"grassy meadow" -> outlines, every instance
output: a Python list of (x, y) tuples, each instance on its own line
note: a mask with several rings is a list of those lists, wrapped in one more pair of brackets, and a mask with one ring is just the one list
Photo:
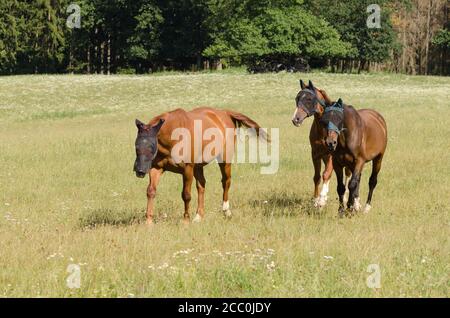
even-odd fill
[[(151, 76), (26, 76), (0, 77), (0, 297), (347, 297), (450, 297), (450, 78), (376, 74), (366, 75), (341, 75), (317, 73), (253, 75), (216, 73), (192, 75), (174, 74)], [(179, 107), (189, 109), (203, 105), (233, 109), (245, 113), (263, 126), (280, 129), (280, 168), (276, 175), (260, 175), (260, 165), (234, 165), (230, 198), (233, 217), (228, 221), (222, 217), (220, 171), (215, 163), (206, 167), (206, 219), (200, 224), (182, 225), (181, 175), (167, 173), (162, 177), (156, 200), (156, 225), (150, 228), (145, 227), (146, 190), (148, 179), (137, 179), (132, 171), (134, 159), (135, 118), (147, 121), (160, 113)], [(337, 217), (336, 180), (332, 179), (328, 205), (319, 212), (312, 207), (313, 174), (308, 137), (311, 118), (298, 129), (291, 124), (299, 78), (310, 79), (334, 99), (340, 98), (358, 108), (374, 108), (382, 113), (388, 124), (389, 142), (370, 214), (341, 219)], [(371, 289), (366, 284), (370, 264), (377, 264), (381, 271), (381, 288)], [(80, 266), (81, 288), (68, 288), (66, 281), (72, 274), (66, 270), (71, 263)], [(366, 200), (370, 167), (365, 165), (361, 186), (362, 201)], [(191, 214), (193, 218), (197, 204), (194, 184)]]

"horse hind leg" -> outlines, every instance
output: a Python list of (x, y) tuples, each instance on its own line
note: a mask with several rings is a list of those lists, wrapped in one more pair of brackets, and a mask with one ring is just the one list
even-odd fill
[(373, 194), (373, 192), (377, 184), (377, 177), (379, 172), (381, 168), (381, 166), (383, 155), (380, 155), (373, 160), (372, 165), (372, 172), (369, 181), (369, 192), (368, 197), (364, 211), (364, 213), (368, 213), (371, 209), (371, 202)]
[(221, 171), (222, 177), (223, 197), (222, 212), (224, 213), (225, 217), (231, 217), (231, 213), (229, 199), (229, 189), (231, 185), (231, 164), (229, 163), (219, 163), (219, 166)]
[(193, 179), (193, 168), (191, 165), (187, 165), (184, 171), (183, 176), (183, 183), (182, 198), (184, 202), (184, 223), (187, 224), (191, 221), (190, 220), (189, 207), (191, 199), (191, 187)]
[(205, 212), (204, 211), (204, 199), (206, 183), (206, 178), (205, 180), (203, 166), (196, 166), (194, 169), (194, 176), (196, 180), (196, 184), (198, 196), (198, 206), (196, 215), (194, 219), (193, 218), (193, 222), (200, 222), (204, 217)]
[(349, 199), (347, 203), (347, 208), (353, 212), (359, 212), (361, 208), (359, 193), (359, 189), (361, 177), (361, 175), (364, 165), (365, 161), (361, 158), (359, 158), (356, 162), (355, 167), (352, 173), (352, 176), (350, 180), (348, 188), (349, 188)]

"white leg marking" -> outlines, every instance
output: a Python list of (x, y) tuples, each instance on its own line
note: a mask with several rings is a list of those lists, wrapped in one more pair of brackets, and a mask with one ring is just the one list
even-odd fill
[(202, 221), (202, 216), (201, 218), (200, 214), (197, 213), (193, 220), (193, 222), (198, 223)]
[(372, 208), (370, 204), (366, 204), (364, 211), (364, 213), (367, 213), (365, 214), (369, 213)]
[(327, 196), (327, 195), (329, 191), (329, 186), (330, 180), (329, 180), (324, 183), (323, 184), (318, 203), (318, 207), (322, 207), (326, 205), (328, 197)]
[(227, 217), (231, 217), (232, 214), (231, 213), (229, 201), (224, 201), (223, 203), (222, 210), (225, 216)]
[(358, 198), (355, 198), (353, 206), (353, 210), (357, 212), (359, 212), (361, 209), (360, 197), (356, 197)]
[(349, 177), (345, 176), (344, 182), (345, 186), (344, 201), (344, 205), (348, 202), (349, 192), (348, 185), (351, 177)]

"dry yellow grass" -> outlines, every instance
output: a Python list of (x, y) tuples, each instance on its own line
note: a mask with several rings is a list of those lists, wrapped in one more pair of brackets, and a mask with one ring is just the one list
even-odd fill
[[(274, 75), (204, 74), (200, 75), (137, 76), (21, 76), (0, 78), (0, 296), (57, 296), (121, 297), (136, 296), (326, 297), (412, 297), (449, 296), (450, 226), (450, 157), (449, 152), (450, 78), (385, 75), (280, 74)], [(156, 207), (157, 225), (150, 230), (143, 225), (146, 182), (135, 177), (132, 171), (135, 133), (134, 118), (146, 120), (164, 111), (178, 107), (189, 109), (201, 105), (229, 108), (244, 112), (265, 127), (280, 127), (280, 171), (275, 175), (259, 175), (259, 165), (234, 165), (231, 193), (232, 220), (224, 220), (220, 212), (221, 196), (220, 172), (214, 163), (206, 169), (206, 221), (187, 227), (182, 226), (181, 176), (168, 173), (164, 176), (158, 191)], [(337, 219), (336, 181), (332, 180), (329, 205), (319, 213), (311, 206), (312, 176), (308, 138), (310, 119), (303, 128), (296, 128), (290, 123), (299, 77), (313, 80), (318, 87), (325, 88), (332, 98), (340, 97), (357, 108), (374, 107), (385, 116), (389, 131), (389, 143), (370, 214), (347, 219)], [(69, 289), (66, 284), (68, 264), (79, 264), (81, 271), (81, 289)], [(376, 290), (366, 287), (369, 264), (379, 264), (381, 271), (381, 288)], [(361, 189), (362, 198), (367, 196), (368, 166), (365, 168)], [(196, 196), (194, 187), (193, 209), (194, 213)]]

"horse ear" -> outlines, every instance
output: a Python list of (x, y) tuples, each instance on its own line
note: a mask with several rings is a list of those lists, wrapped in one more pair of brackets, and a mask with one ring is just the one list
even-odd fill
[(343, 107), (343, 102), (341, 98), (340, 97), (336, 103), (336, 105), (337, 103), (339, 107)]
[(311, 80), (309, 80), (309, 84), (308, 85), (310, 89), (314, 91), (315, 89), (315, 88)]
[(141, 120), (136, 119), (135, 122), (137, 128), (140, 129), (142, 128), (145, 124), (140, 121)]
[(164, 119), (160, 119), (158, 123), (154, 126), (151, 129), (152, 134), (156, 135), (158, 133), (165, 121)]
[(306, 86), (304, 82), (302, 82), (304, 81), (300, 79), (300, 86), (302, 90), (305, 89)]

